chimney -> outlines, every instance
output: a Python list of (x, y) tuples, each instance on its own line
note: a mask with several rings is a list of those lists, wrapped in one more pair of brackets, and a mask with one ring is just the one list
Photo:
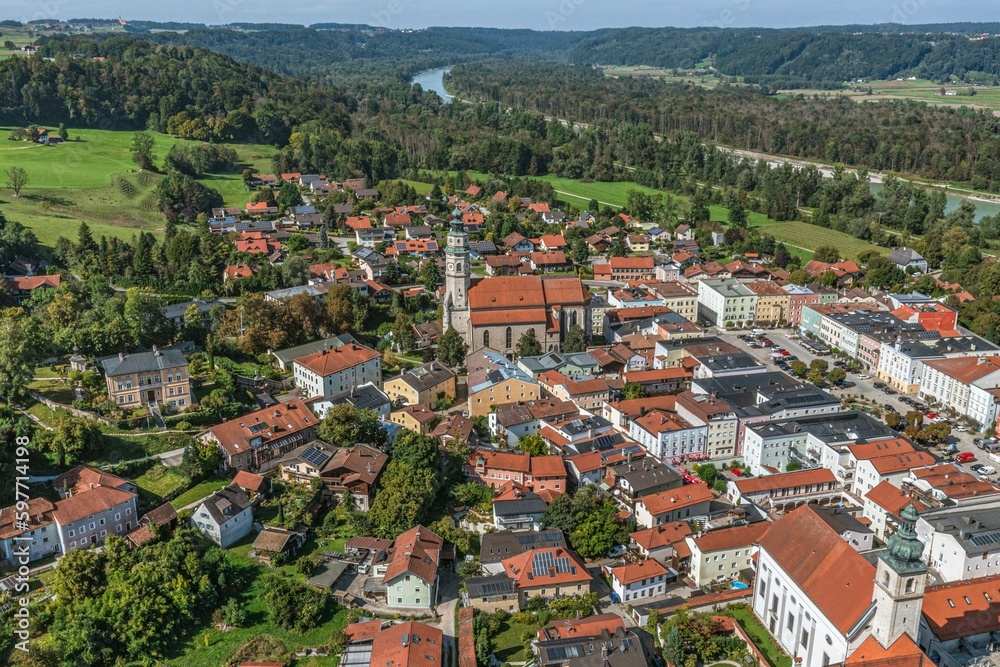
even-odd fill
[(124, 359), (124, 354), (120, 352), (118, 356), (120, 361), (123, 361)]

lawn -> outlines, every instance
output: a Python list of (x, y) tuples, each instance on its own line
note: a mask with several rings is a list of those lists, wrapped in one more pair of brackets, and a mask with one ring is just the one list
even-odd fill
[(860, 254), (873, 250), (884, 255), (889, 253), (890, 249), (879, 247), (845, 233), (799, 221), (784, 222), (759, 225), (761, 231), (771, 235), (777, 240), (793, 246), (805, 249), (814, 249), (823, 245), (829, 245), (839, 249), (844, 256), (856, 260)]
[(73, 391), (68, 384), (59, 379), (55, 379), (37, 379), (28, 384), (29, 389), (36, 391), (51, 400), (64, 405), (71, 405), (75, 399)]
[(156, 463), (151, 468), (141, 475), (133, 479), (139, 490), (140, 499), (151, 504), (159, 504), (163, 498), (178, 490), (189, 483), (188, 478), (173, 468), (169, 468), (160, 463)]
[[(97, 238), (104, 235), (127, 239), (141, 230), (162, 234), (163, 218), (151, 204), (156, 184), (163, 178), (160, 174), (141, 181), (129, 154), (134, 132), (69, 128), (70, 141), (54, 147), (10, 141), (0, 145), (0, 174), (13, 166), (22, 167), (28, 174), (28, 182), (17, 199), (4, 184), (0, 205), (7, 216), (33, 229), (43, 244), (51, 247), (59, 236), (74, 238), (81, 221), (86, 221)], [(207, 175), (200, 181), (219, 191), (227, 205), (243, 206), (248, 198), (239, 169), (232, 173)], [(228, 144), (237, 152), (241, 165), (260, 171), (270, 171), (274, 148), (251, 144)], [(155, 153), (159, 163), (174, 144), (193, 145), (197, 143), (164, 135), (155, 135)], [(112, 175), (132, 183), (130, 197), (112, 183)], [(0, 135), (6, 136), (11, 127), (0, 127)]]
[(530, 650), (525, 648), (526, 644), (525, 635), (536, 636), (538, 624), (528, 625), (514, 622), (509, 619), (502, 624), (500, 633), (494, 637), (495, 647), (495, 655), (501, 663), (527, 661), (532, 658)]
[(171, 504), (175, 509), (179, 510), (189, 504), (202, 499), (208, 496), (226, 486), (232, 481), (229, 477), (213, 476), (198, 484), (183, 493), (173, 500)]
[(731, 617), (738, 622), (755, 644), (765, 655), (772, 667), (791, 667), (791, 660), (775, 643), (766, 629), (747, 606), (739, 605), (734, 605), (725, 609), (722, 613)]

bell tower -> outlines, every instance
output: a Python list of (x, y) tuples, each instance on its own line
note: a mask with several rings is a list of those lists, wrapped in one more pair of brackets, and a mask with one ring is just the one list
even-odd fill
[(471, 272), (469, 247), (461, 210), (457, 208), (452, 213), (451, 228), (447, 235), (447, 240), (445, 252), (446, 266), (445, 287), (445, 303), (442, 329), (443, 333), (453, 326), (471, 346), (469, 327), (470, 318), (468, 296)]
[(876, 609), (872, 624), (872, 634), (882, 647), (889, 648), (901, 635), (907, 634), (916, 642), (919, 629), (921, 610), (928, 569), (921, 559), (924, 546), (915, 534), (915, 524), (918, 518), (917, 512), (911, 502), (900, 514), (900, 528), (888, 539), (886, 551), (879, 555), (873, 597)]

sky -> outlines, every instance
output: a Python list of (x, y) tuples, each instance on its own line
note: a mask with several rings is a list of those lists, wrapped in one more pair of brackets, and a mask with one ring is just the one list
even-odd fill
[(906, 24), (1000, 20), (995, 0), (775, 0), (477, 0), (316, 0), (304, 3), (276, 3), (271, 0), (172, 0), (166, 3), (141, 0), (3, 0), (0, 18), (20, 19), (121, 18), (218, 24), (237, 22), (275, 22), (307, 24), (325, 22), (362, 23), (392, 28), (420, 28), (430, 26), (476, 26), (568, 30), (588, 30), (605, 27), (647, 26), (786, 27), (840, 24), (867, 24), (893, 22)]

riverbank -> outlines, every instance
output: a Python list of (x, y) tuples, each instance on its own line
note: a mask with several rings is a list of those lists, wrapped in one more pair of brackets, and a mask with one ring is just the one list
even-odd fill
[(434, 92), (446, 103), (451, 103), (453, 96), (448, 93), (444, 85), (444, 76), (453, 69), (454, 65), (441, 68), (427, 70), (414, 75), (410, 80), (411, 85), (420, 85), (422, 89)]

